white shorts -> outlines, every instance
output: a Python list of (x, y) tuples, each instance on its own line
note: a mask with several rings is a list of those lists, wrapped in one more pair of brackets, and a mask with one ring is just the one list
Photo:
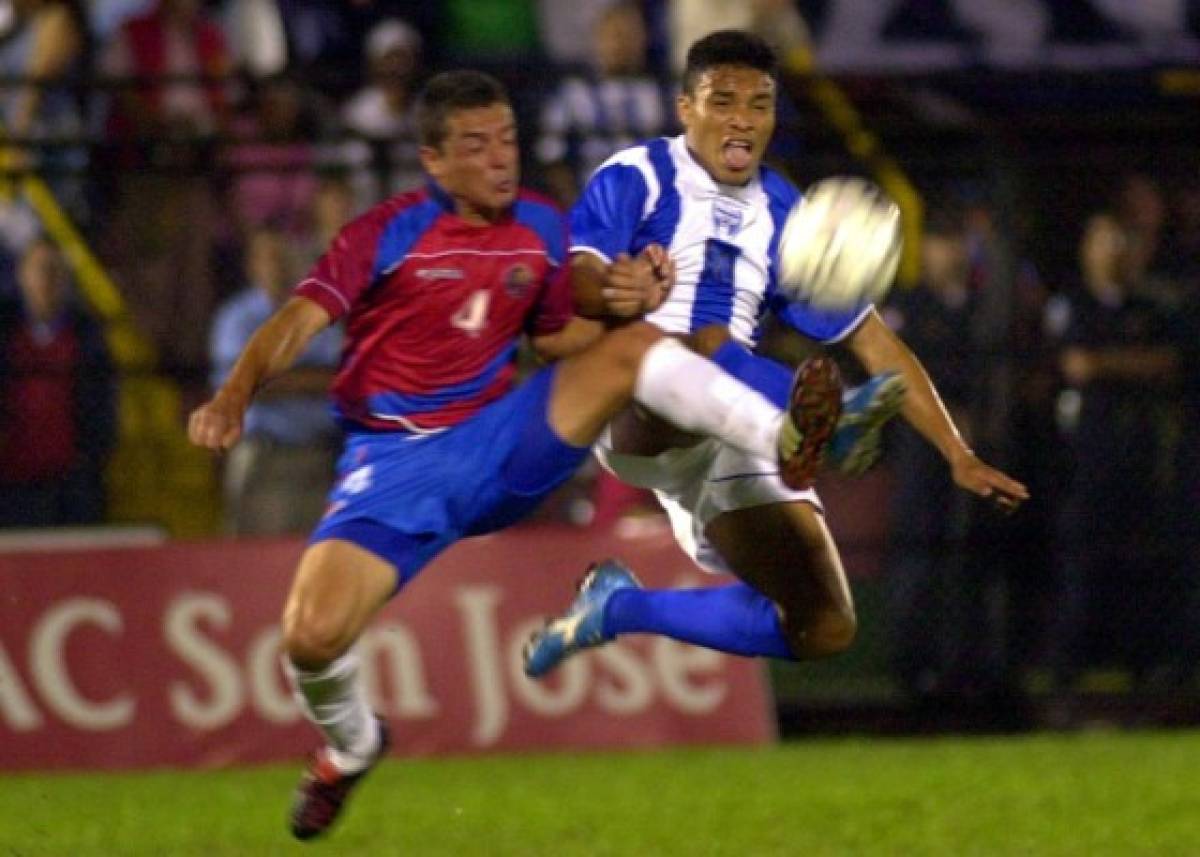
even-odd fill
[(724, 512), (778, 503), (806, 502), (824, 511), (815, 490), (794, 491), (782, 483), (777, 462), (753, 457), (715, 439), (705, 440), (692, 447), (671, 449), (652, 457), (621, 454), (613, 451), (610, 432), (607, 428), (593, 448), (600, 463), (627, 484), (653, 490), (669, 517), (675, 538), (684, 551), (701, 567), (710, 572), (727, 573), (732, 571), (703, 533), (709, 522)]

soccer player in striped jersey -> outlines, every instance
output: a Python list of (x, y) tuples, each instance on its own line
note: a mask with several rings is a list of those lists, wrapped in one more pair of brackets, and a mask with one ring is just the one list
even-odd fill
[[(790, 181), (760, 163), (775, 126), (776, 66), (772, 50), (758, 37), (743, 31), (717, 31), (690, 48), (677, 109), (685, 134), (626, 149), (609, 159), (590, 179), (572, 213), (571, 269), (578, 307), (586, 316), (613, 316), (603, 288), (610, 264), (653, 244), (665, 247), (677, 270), (674, 288), (660, 307), (645, 307), (645, 319), (667, 333), (686, 339), (728, 370), (777, 400), (787, 395), (789, 371), (752, 353), (766, 311), (816, 341), (845, 344), (873, 376), (859, 393), (848, 398), (831, 447), (835, 464), (859, 466), (877, 439), (880, 421), (898, 409), (945, 456), (958, 486), (1012, 509), (1028, 496), (1024, 486), (978, 459), (962, 438), (914, 354), (889, 330), (870, 305), (845, 313), (822, 313), (784, 300), (777, 283), (775, 255), (783, 220), (800, 195)], [(526, 648), (526, 672), (543, 675), (574, 652), (626, 633), (655, 633), (741, 655), (799, 659), (827, 656), (848, 648), (857, 630), (854, 608), (838, 552), (824, 522), (817, 494), (785, 485), (774, 462), (745, 454), (716, 439), (686, 438), (636, 411), (626, 411), (613, 422), (596, 447), (601, 462), (626, 482), (654, 490), (669, 515), (678, 542), (701, 566), (741, 578), (728, 586), (695, 590), (644, 590), (629, 571), (612, 560), (591, 570), (567, 614), (533, 636)]]
[[(327, 510), (300, 561), (283, 614), (284, 663), (298, 700), (327, 740), (304, 775), (292, 813), (292, 832), (302, 840), (318, 835), (331, 825), (353, 787), (387, 750), (387, 728), (369, 709), (353, 645), (375, 612), (413, 578), (435, 555), (459, 538), (495, 531), (523, 517), (578, 467), (603, 428), (632, 398), (686, 430), (720, 435), (739, 448), (779, 462), (800, 481), (810, 479), (819, 456), (815, 439), (832, 433), (833, 421), (791, 407), (789, 414), (646, 322), (635, 321), (606, 333), (601, 325), (574, 317), (566, 265), (566, 222), (555, 207), (518, 188), (518, 151), (513, 113), (502, 87), (487, 75), (466, 71), (437, 75), (419, 100), (418, 127), (428, 188), (388, 199), (345, 227), (286, 304), (256, 331), (215, 396), (191, 415), (188, 432), (194, 443), (219, 451), (237, 442), (246, 408), (259, 386), (290, 367), (316, 332), (344, 319), (346, 344), (332, 391), (336, 412), (348, 435)], [(617, 306), (624, 295), (656, 307), (670, 286), (674, 271), (658, 246), (614, 262), (604, 285)], [(513, 390), (515, 343), (524, 334), (546, 359), (564, 358)]]

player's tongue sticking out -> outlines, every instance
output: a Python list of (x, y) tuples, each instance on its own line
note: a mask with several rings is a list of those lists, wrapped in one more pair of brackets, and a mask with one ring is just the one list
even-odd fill
[(750, 166), (752, 159), (752, 147), (749, 141), (737, 140), (732, 140), (725, 143), (722, 148), (722, 157), (723, 165), (728, 169), (739, 172), (747, 170)]

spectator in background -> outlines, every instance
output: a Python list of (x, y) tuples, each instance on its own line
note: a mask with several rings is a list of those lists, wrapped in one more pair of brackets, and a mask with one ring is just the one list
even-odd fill
[(303, 242), (299, 246), (300, 268), (307, 270), (333, 242), (339, 232), (355, 215), (358, 211), (353, 190), (349, 182), (340, 176), (330, 175), (322, 179), (313, 198), (309, 220), (311, 227)]
[(253, 113), (238, 120), (234, 127), (238, 142), (225, 149), (225, 164), (232, 174), (229, 192), (232, 212), (240, 232), (270, 224), (283, 229), (291, 240), (304, 240), (310, 227), (309, 218), (318, 183), (315, 171), (318, 153), (311, 141), (316, 135), (316, 120), (305, 112), (305, 94), (297, 83), (287, 78), (275, 78), (259, 82), (255, 88)]
[(14, 19), (10, 33), (0, 48), (0, 70), (8, 78), (26, 78), (25, 82), (7, 81), (3, 84), (3, 118), (6, 135), (12, 138), (69, 138), (82, 133), (82, 95), (69, 89), (74, 79), (85, 70), (90, 48), (86, 17), (78, 0), (14, 0), (12, 7)]
[(1055, 559), (1053, 532), (1062, 472), (1063, 450), (1054, 426), (1054, 402), (1058, 386), (1057, 356), (1044, 331), (1047, 290), (1035, 265), (1017, 252), (1011, 230), (1024, 211), (1012, 198), (1007, 200), (1002, 186), (994, 186), (977, 195), (967, 192), (964, 222), (970, 270), (969, 279), (974, 301), (970, 333), (975, 353), (982, 362), (972, 381), (971, 401), (974, 449), (1015, 475), (1030, 488), (1031, 497), (1016, 516), (973, 514), (970, 541), (982, 548), (970, 557), (974, 575), (1004, 585), (992, 588), (992, 606), (976, 602), (987, 614), (978, 618), (979, 627), (989, 627), (999, 649), (987, 665), (1003, 684), (1016, 682), (1019, 668), (1035, 664), (1042, 653)]
[(152, 10), (158, 0), (104, 0), (104, 2), (89, 2), (88, 6), (90, 30), (99, 42), (109, 42), (129, 19), (145, 14)]
[[(943, 460), (907, 425), (896, 426), (890, 459), (895, 477), (891, 507), (887, 567), (893, 625), (892, 652), (896, 676), (913, 701), (949, 717), (970, 716), (997, 728), (1022, 725), (1024, 710), (1017, 669), (1030, 658), (1039, 627), (1031, 616), (1031, 574), (1024, 573), (1030, 547), (1022, 532), (984, 505), (958, 491)], [(1007, 357), (1014, 334), (1013, 267), (1009, 248), (990, 211), (977, 204), (961, 212), (957, 206), (931, 213), (922, 245), (922, 281), (913, 289), (895, 293), (883, 316), (901, 334), (925, 366), (971, 448), (1011, 465), (1017, 461), (1012, 453), (1015, 371)]]
[(103, 71), (116, 77), (137, 76), (140, 84), (120, 91), (109, 117), (109, 129), (118, 162), (105, 172), (113, 184), (105, 192), (112, 209), (106, 212), (100, 244), (138, 324), (159, 350), (162, 364), (191, 389), (202, 384), (206, 347), (206, 325), (216, 300), (213, 259), (221, 215), (212, 180), (206, 137), (224, 128), (228, 119), (230, 60), (223, 31), (203, 10), (200, 0), (160, 0), (150, 13), (127, 20), (103, 52)]
[[(85, 94), (74, 89), (90, 66), (90, 40), (85, 13), (79, 0), (12, 0), (12, 27), (0, 47), (0, 77), (7, 79), (0, 86), (1, 138), (30, 142), (31, 146), (2, 147), (4, 169), (29, 169), (39, 171), (48, 180), (60, 203), (80, 220), (87, 219), (83, 175), (87, 165), (86, 149), (75, 146), (39, 148), (38, 143), (73, 140), (84, 133)], [(0, 229), (8, 246), (19, 253), (37, 234), (36, 216), (18, 199), (0, 202)]]
[(1196, 510), (1200, 508), (1200, 433), (1195, 428), (1200, 425), (1200, 183), (1193, 182), (1178, 190), (1175, 269), (1186, 286), (1186, 300), (1178, 315), (1177, 340), (1180, 344), (1181, 416), (1175, 471), (1177, 482), (1172, 504), (1172, 522), (1181, 559), (1180, 572), (1184, 585), (1181, 599), (1187, 606), (1172, 637), (1176, 644), (1172, 679), (1179, 685), (1194, 681), (1200, 672), (1200, 528), (1196, 521)]
[(29, 527), (96, 524), (105, 518), (104, 470), (116, 438), (114, 373), (100, 327), (71, 301), (68, 271), (55, 246), (43, 237), (29, 244), (18, 263), (19, 301), (0, 307), (0, 527)]
[(683, 70), (688, 46), (710, 32), (725, 29), (747, 29), (766, 40), (776, 51), (784, 64), (792, 51), (798, 48), (808, 49), (811, 44), (810, 30), (792, 0), (669, 0), (668, 25), (672, 68), (678, 74)]
[(1172, 203), (1170, 207), (1171, 229), (1170, 253), (1167, 262), (1168, 275), (1178, 282), (1187, 302), (1194, 304), (1193, 300), (1200, 291), (1200, 176), (1195, 176), (1177, 187), (1172, 196)]
[(363, 84), (359, 70), (366, 47), (367, 34), (382, 20), (399, 18), (407, 22), (427, 37), (436, 30), (442, 20), (444, 4), (417, 0), (276, 0), (286, 32), (291, 71), (316, 85), (324, 92), (342, 100)]
[[(892, 595), (893, 655), (897, 674), (903, 686), (916, 701), (948, 701), (962, 692), (967, 656), (964, 624), (972, 609), (964, 601), (980, 588), (971, 582), (969, 535), (973, 508), (967, 495), (958, 491), (939, 453), (907, 425), (897, 427), (891, 459), (896, 476), (890, 519), (888, 577)], [(968, 444), (973, 444), (972, 382), (982, 363), (971, 336), (972, 318), (978, 304), (970, 289), (968, 249), (962, 224), (957, 217), (946, 213), (941, 219), (931, 215), (922, 246), (923, 278), (918, 287), (897, 294), (884, 313), (889, 326), (901, 334), (925, 366)]]
[(1165, 656), (1160, 631), (1170, 627), (1169, 578), (1175, 564), (1169, 554), (1169, 496), (1164, 476), (1168, 448), (1165, 442), (1167, 396), (1178, 369), (1178, 355), (1171, 345), (1169, 321), (1154, 302), (1132, 292), (1129, 270), (1139, 262), (1130, 256), (1130, 239), (1118, 220), (1104, 213), (1089, 219), (1079, 248), (1082, 288), (1051, 303), (1048, 317), (1061, 345), (1059, 364), (1066, 389), (1059, 396), (1059, 418), (1070, 452), (1071, 473), (1061, 507), (1058, 533), (1060, 578), (1050, 655), (1058, 686), (1065, 694), (1059, 716), (1069, 722), (1071, 685), (1086, 664), (1119, 659), (1143, 675)]
[(568, 3), (561, 0), (539, 0), (537, 6), (540, 40), (548, 59), (559, 66), (574, 70), (589, 66), (593, 56), (592, 45), (587, 39), (581, 39), (580, 34), (595, 32), (596, 25), (602, 15), (617, 0), (574, 0)]
[(101, 67), (109, 77), (137, 79), (138, 85), (119, 91), (109, 120), (110, 134), (119, 139), (157, 137), (190, 137), (214, 133), (224, 125), (230, 106), (228, 79), (233, 67), (225, 35), (218, 23), (205, 14), (200, 0), (161, 0), (149, 13), (127, 20), (104, 50)]
[(253, 79), (276, 78), (287, 71), (289, 56), (286, 30), (280, 8), (276, 0), (226, 0), (224, 11), (230, 51), (237, 69)]
[[(293, 370), (262, 389), (246, 415), (243, 438), (226, 459), (224, 478), (227, 530), (235, 535), (264, 535), (303, 532), (315, 525), (323, 512), (328, 486), (333, 476), (339, 438), (327, 401), (327, 392), (340, 357), (341, 339), (338, 328), (330, 328), (317, 335)], [(219, 310), (212, 329), (211, 354), (214, 387), (223, 382), (250, 336), (288, 298), (293, 279), (287, 244), (281, 231), (261, 227), (250, 234), (246, 256), (247, 289), (228, 300)]]
[(572, 205), (583, 182), (602, 162), (619, 149), (672, 130), (675, 125), (672, 91), (646, 71), (646, 31), (640, 7), (635, 2), (620, 2), (612, 5), (599, 16), (592, 34), (591, 72), (565, 78), (543, 107), (536, 152), (552, 195), (564, 206)]
[(1167, 201), (1160, 184), (1155, 178), (1141, 173), (1135, 173), (1125, 177), (1118, 188), (1116, 217), (1125, 235), (1125, 265), (1127, 281), (1139, 294), (1149, 298), (1168, 311), (1177, 311), (1185, 299), (1184, 288), (1172, 268), (1172, 260), (1174, 256), (1173, 236), (1168, 219), (1169, 212)]
[(412, 111), (421, 57), (422, 38), (415, 29), (399, 19), (388, 19), (377, 24), (369, 33), (365, 44), (369, 81), (346, 105), (341, 119), (347, 129), (364, 138), (345, 147), (342, 160), (355, 168), (355, 188), (364, 207), (392, 194), (419, 187), (423, 183)]

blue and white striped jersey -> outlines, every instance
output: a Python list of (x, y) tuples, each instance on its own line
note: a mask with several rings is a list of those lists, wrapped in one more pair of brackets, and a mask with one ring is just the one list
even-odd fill
[(820, 341), (834, 342), (853, 332), (870, 307), (846, 313), (827, 313), (787, 301), (777, 286), (776, 261), (779, 234), (788, 212), (801, 196), (796, 187), (774, 170), (762, 166), (758, 177), (742, 187), (719, 185), (689, 153), (683, 136), (657, 139), (619, 152), (604, 163), (591, 178), (571, 214), (571, 252), (591, 252), (610, 262), (621, 252), (635, 255), (653, 242), (666, 247), (676, 264), (676, 283), (665, 304), (646, 318), (669, 333), (687, 333), (711, 324), (727, 325), (736, 340), (752, 348), (757, 343), (763, 318), (769, 309), (797, 331)]

